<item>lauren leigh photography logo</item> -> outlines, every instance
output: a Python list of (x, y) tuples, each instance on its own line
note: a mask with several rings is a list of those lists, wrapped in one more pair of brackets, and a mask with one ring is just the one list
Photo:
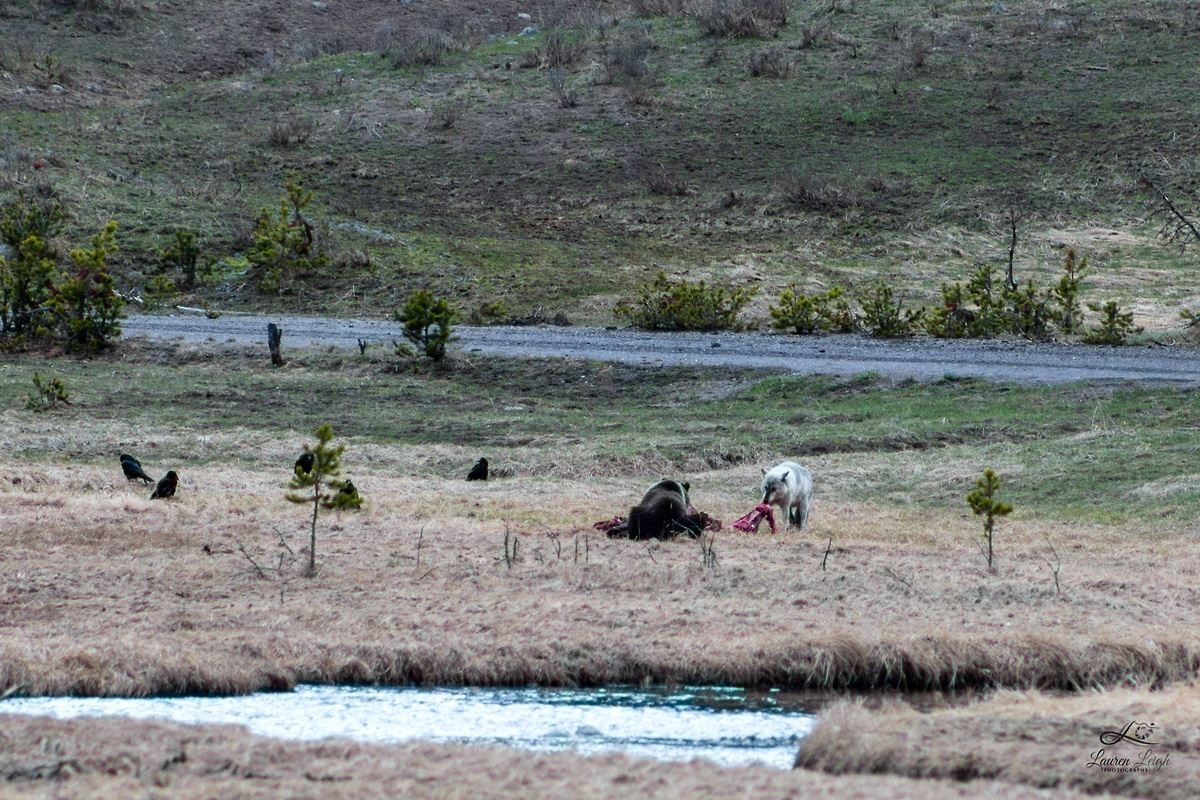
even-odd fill
[(1156, 751), (1155, 747), (1161, 744), (1156, 723), (1131, 721), (1121, 729), (1103, 731), (1098, 738), (1104, 747), (1092, 752), (1086, 766), (1105, 772), (1156, 772), (1170, 764), (1170, 753)]

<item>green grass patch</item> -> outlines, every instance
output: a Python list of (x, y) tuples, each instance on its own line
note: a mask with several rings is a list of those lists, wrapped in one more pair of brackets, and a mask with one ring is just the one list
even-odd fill
[[(287, 368), (271, 369), (264, 353), (172, 351), (168, 348), (93, 361), (56, 360), (55, 371), (71, 388), (73, 406), (54, 412), (55, 425), (105, 432), (83, 440), (71, 457), (102, 462), (112, 457), (112, 439), (157, 443), (158, 457), (202, 461), (214, 457), (189, 449), (196, 436), (252, 431), (257, 440), (300, 441), (321, 417), (350, 442), (462, 448), (486, 453), (500, 465), (518, 451), (522, 463), (552, 464), (555, 475), (627, 474), (641, 482), (661, 469), (694, 472), (770, 464), (783, 457), (798, 458), (814, 468), (822, 497), (834, 502), (863, 501), (956, 509), (984, 466), (996, 469), (1019, 516), (1098, 521), (1189, 518), (1200, 511), (1200, 471), (1195, 469), (1195, 433), (1200, 424), (1200, 394), (1190, 389), (1093, 385), (1022, 387), (959, 379), (924, 383), (879, 378), (773, 377), (729, 370), (683, 368), (646, 370), (621, 365), (554, 360), (525, 361), (459, 356), (445, 369), (406, 365), (376, 349), (366, 356), (312, 351), (293, 354)], [(43, 418), (22, 409), (39, 359), (7, 356), (0, 363), (0, 408), (9, 408), (12, 457), (55, 461), (63, 456), (56, 438), (32, 433)], [(428, 469), (454, 474), (456, 460), (430, 462)], [(326, 409), (314, 416), (313, 397)]]

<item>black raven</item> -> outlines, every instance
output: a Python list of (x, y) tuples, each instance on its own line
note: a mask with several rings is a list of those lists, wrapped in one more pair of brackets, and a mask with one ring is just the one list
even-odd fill
[(173, 497), (177, 488), (178, 476), (174, 470), (170, 471), (157, 483), (156, 488), (149, 499), (163, 499)]
[(296, 459), (294, 467), (294, 473), (306, 475), (311, 473), (315, 465), (315, 455), (311, 452), (305, 452)]
[(466, 480), (468, 481), (481, 480), (486, 481), (488, 478), (488, 462), (486, 458), (480, 458), (467, 475)]
[(127, 454), (120, 454), (119, 458), (124, 476), (129, 480), (140, 479), (147, 484), (154, 482), (144, 471), (139, 461), (131, 455)]

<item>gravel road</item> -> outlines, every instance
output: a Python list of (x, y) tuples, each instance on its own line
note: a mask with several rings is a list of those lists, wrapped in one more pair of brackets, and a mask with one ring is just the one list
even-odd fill
[[(669, 333), (590, 327), (492, 326), (456, 328), (457, 345), (462, 351), (511, 356), (553, 356), (661, 366), (736, 366), (796, 373), (850, 374), (870, 371), (896, 377), (934, 379), (949, 375), (1026, 383), (1055, 383), (1085, 380), (1200, 383), (1200, 350), (1157, 346), (1115, 347), (1009, 341), (977, 341), (917, 339), (886, 341), (853, 335), (799, 336), (759, 333)], [(354, 348), (358, 339), (387, 344), (402, 338), (399, 324), (379, 320), (226, 314), (214, 320), (198, 315), (136, 315), (123, 322), (124, 336), (166, 340), (236, 342), (266, 347), (266, 325), (272, 321), (282, 327), (284, 353), (289, 346), (326, 345)]]

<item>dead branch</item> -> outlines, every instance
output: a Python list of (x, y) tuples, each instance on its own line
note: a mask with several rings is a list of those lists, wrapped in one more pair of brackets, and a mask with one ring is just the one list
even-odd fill
[(252, 566), (260, 578), (269, 579), (268, 575), (264, 570), (250, 555), (243, 544), (239, 542), (238, 549)]
[(911, 578), (906, 578), (898, 574), (891, 567), (884, 567), (882, 571), (885, 576), (890, 578), (903, 585), (907, 588), (911, 590), (914, 588)]
[(1190, 244), (1200, 242), (1200, 228), (1174, 204), (1162, 188), (1143, 173), (1139, 172), (1138, 176), (1140, 185), (1151, 192), (1154, 197), (1154, 208), (1148, 215), (1147, 220), (1156, 219), (1161, 221), (1158, 234), (1168, 245), (1177, 246), (1181, 252)]
[(1059, 574), (1061, 567), (1061, 560), (1052, 542), (1047, 539), (1047, 544), (1050, 549), (1053, 560), (1044, 556), (1040, 556), (1042, 560), (1051, 570), (1055, 586), (1056, 596), (1061, 593), (1059, 578)]
[(273, 529), (277, 534), (279, 538), (279, 543), (282, 547), (286, 549), (289, 554), (294, 556), (294, 552), (291, 548), (286, 541), (283, 533), (277, 527), (273, 527)]
[(1006, 288), (1010, 291), (1015, 290), (1017, 285), (1014, 273), (1014, 267), (1015, 251), (1017, 244), (1017, 224), (1022, 219), (1014, 204), (1009, 204), (1007, 220), (1009, 224), (1010, 232), (1010, 243), (1008, 253), (1007, 271), (1005, 281)]

